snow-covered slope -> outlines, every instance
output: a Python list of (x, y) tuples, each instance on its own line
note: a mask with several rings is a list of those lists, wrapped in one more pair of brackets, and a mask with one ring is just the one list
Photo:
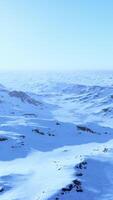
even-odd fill
[(113, 112), (113, 87), (76, 85), (72, 84), (57, 84), (45, 91), (40, 90), (40, 92), (36, 93), (14, 90), (9, 90), (0, 84), (0, 200), (83, 200), (113, 200), (113, 194), (112, 190), (113, 182), (113, 127), (113, 120), (112, 116)]

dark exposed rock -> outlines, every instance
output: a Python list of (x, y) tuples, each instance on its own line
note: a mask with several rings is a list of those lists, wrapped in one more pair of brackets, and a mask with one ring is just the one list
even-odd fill
[(67, 192), (68, 190), (68, 192), (72, 190), (73, 188), (73, 184), (69, 184), (67, 187), (63, 188), (62, 189), (63, 192)]
[(73, 182), (76, 186), (80, 186), (81, 184), (82, 183), (78, 180), (77, 179), (73, 180)]
[(8, 138), (4, 137), (0, 137), (0, 142), (3, 142), (8, 140)]
[(83, 192), (83, 189), (81, 188), (76, 189), (77, 192)]
[(48, 133), (48, 136), (56, 136), (54, 134)]
[(69, 192), (74, 189), (75, 189), (76, 192), (83, 192), (82, 185), (82, 183), (78, 180), (76, 179), (72, 181), (72, 183), (67, 186), (68, 187), (62, 188), (62, 193), (61, 191), (62, 196), (65, 192)]
[(56, 125), (60, 125), (60, 123), (58, 122), (56, 122)]
[(108, 152), (108, 148), (104, 148), (103, 152), (105, 153)]
[(45, 133), (36, 128), (37, 129), (33, 129), (32, 131), (37, 133), (41, 135), (45, 135)]
[(94, 134), (96, 132), (91, 129), (87, 127), (83, 126), (77, 125), (77, 129), (81, 130), (82, 131), (89, 132)]
[(83, 174), (81, 173), (76, 173), (76, 176), (83, 176)]
[(26, 136), (24, 135), (19, 135), (21, 136), (19, 137), (24, 139)]
[(36, 100), (32, 98), (27, 94), (25, 92), (19, 91), (11, 91), (10, 93), (9, 91), (9, 96), (18, 98), (23, 102), (29, 102), (27, 103), (32, 104), (36, 106), (37, 106), (41, 103)]
[(76, 168), (81, 169), (86, 169), (87, 162), (85, 161), (82, 162), (75, 166)]
[(62, 188), (63, 193), (64, 192), (69, 191), (69, 189), (67, 188)]
[(110, 112), (111, 110), (111, 108), (107, 107), (109, 108), (105, 108), (101, 110), (104, 112)]
[(73, 180), (74, 186), (75, 187), (77, 192), (83, 192), (82, 185), (80, 181), (76, 179), (77, 180)]
[(73, 189), (73, 184), (69, 184), (68, 187), (70, 191)]
[(24, 142), (19, 143), (23, 146), (24, 146)]
[(0, 193), (4, 191), (4, 189), (1, 185), (0, 188)]
[(108, 132), (104, 132), (104, 134), (108, 134)]

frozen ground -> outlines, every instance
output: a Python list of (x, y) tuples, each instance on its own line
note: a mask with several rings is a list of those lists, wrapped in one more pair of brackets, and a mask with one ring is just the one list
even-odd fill
[(36, 81), (36, 76), (27, 78), (21, 77), (18, 82), (9, 76), (9, 80), (6, 74), (2, 76), (1, 81), (6, 87), (0, 84), (0, 200), (113, 200), (113, 115), (113, 97), (112, 74), (106, 74), (106, 79), (100, 81), (93, 78), (94, 82), (87, 80), (88, 74), (80, 83), (80, 76), (74, 84), (74, 78), (65, 77), (64, 82), (61, 81), (63, 76), (61, 74), (59, 80), (51, 80), (51, 77), (47, 76), (45, 81)]

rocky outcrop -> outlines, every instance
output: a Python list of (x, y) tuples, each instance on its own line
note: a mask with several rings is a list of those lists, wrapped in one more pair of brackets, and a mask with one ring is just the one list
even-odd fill
[(19, 91), (11, 91), (10, 93), (9, 91), (9, 96), (18, 98), (23, 102), (29, 102), (27, 103), (32, 104), (36, 106), (37, 106), (41, 103), (40, 102), (31, 97), (27, 94), (25, 92)]

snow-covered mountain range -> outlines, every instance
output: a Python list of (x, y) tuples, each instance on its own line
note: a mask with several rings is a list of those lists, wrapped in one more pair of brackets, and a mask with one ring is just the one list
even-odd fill
[(9, 89), (0, 84), (0, 200), (113, 200), (113, 115), (113, 86), (89, 86), (69, 83), (57, 83), (43, 89), (39, 92), (35, 92), (31, 90), (25, 91), (24, 89), (20, 91), (15, 89)]

